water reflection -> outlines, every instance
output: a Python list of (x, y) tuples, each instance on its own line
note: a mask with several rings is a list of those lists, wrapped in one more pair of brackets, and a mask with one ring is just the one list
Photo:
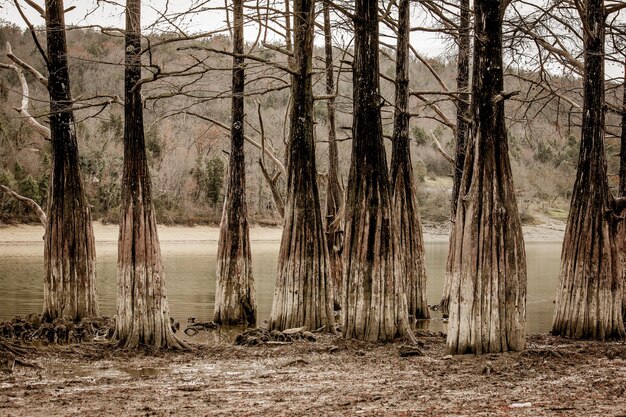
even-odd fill
[[(166, 282), (171, 314), (185, 325), (187, 317), (195, 317), (201, 321), (211, 320), (214, 306), (217, 243), (213, 241), (182, 241), (161, 243), (166, 275)], [(41, 243), (0, 244), (0, 320), (41, 311), (43, 299), (43, 248)], [(545, 332), (550, 329), (560, 262), (561, 243), (557, 242), (531, 242), (526, 244), (528, 272), (527, 323), (529, 333)], [(270, 314), (279, 245), (278, 241), (252, 241), (253, 271), (255, 277), (259, 320), (266, 320)], [(117, 250), (115, 242), (99, 242), (97, 246), (98, 260), (98, 290), (101, 312), (105, 315), (113, 315), (115, 311), (115, 285)], [(427, 295), (429, 304), (436, 304), (440, 299), (447, 255), (447, 242), (433, 242), (426, 245), (426, 257), (428, 277)], [(442, 328), (441, 320), (433, 320), (429, 328), (436, 331)], [(441, 316), (437, 313), (433, 313), (435, 319)]]

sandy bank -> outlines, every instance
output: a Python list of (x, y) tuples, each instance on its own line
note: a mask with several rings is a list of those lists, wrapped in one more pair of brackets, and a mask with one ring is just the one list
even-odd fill
[[(159, 225), (159, 236), (162, 243), (193, 242), (217, 242), (219, 234), (218, 227), (202, 226), (189, 227), (185, 226), (169, 226)], [(14, 242), (26, 243), (31, 242), (40, 242), (43, 234), (43, 228), (39, 225), (18, 225), (14, 226), (0, 227), (0, 244), (8, 244)], [(540, 225), (524, 226), (524, 236), (527, 241), (562, 241), (566, 224), (559, 222), (550, 222)], [(282, 228), (252, 227), (250, 233), (252, 242), (280, 242)], [(115, 243), (118, 238), (118, 225), (104, 224), (95, 221), (94, 228), (97, 243)], [(448, 240), (449, 228), (444, 224), (425, 224), (423, 229), (425, 242), (444, 242)]]

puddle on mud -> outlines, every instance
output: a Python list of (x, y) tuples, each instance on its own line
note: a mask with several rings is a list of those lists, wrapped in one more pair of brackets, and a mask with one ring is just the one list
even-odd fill
[(141, 378), (155, 377), (167, 372), (168, 374), (170, 370), (163, 368), (153, 368), (149, 367), (135, 368), (129, 368), (123, 367), (125, 368), (120, 368), (121, 371), (127, 374), (132, 377)]
[(147, 367), (117, 366), (111, 363), (106, 362), (104, 363), (95, 363), (91, 366), (78, 365), (74, 364), (65, 364), (59, 366), (48, 375), (52, 379), (60, 378), (61, 380), (66, 379), (81, 378), (79, 379), (123, 378), (129, 376), (133, 378), (150, 378), (159, 376), (163, 374), (167, 374), (173, 372), (169, 369), (160, 367)]

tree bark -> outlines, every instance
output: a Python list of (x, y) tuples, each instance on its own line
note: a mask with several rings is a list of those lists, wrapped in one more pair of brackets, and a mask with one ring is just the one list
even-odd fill
[[(620, 197), (626, 197), (626, 55), (625, 53), (624, 70), (623, 95), (622, 111), (621, 130), (620, 165), (620, 169), (619, 173), (620, 177), (620, 182), (619, 189)], [(622, 310), (623, 320), (626, 324), (626, 242), (626, 227), (625, 222), (620, 222), (620, 235), (622, 236), (620, 240), (624, 246), (620, 250), (620, 254), (622, 261), (622, 267), (624, 276), (622, 280), (623, 290)]]
[(137, 83), (141, 78), (141, 37), (140, 18), (141, 4), (140, 0), (126, 0), (125, 62), (125, 77), (124, 166), (122, 182), (122, 197), (118, 255), (117, 292), (117, 313), (115, 337), (123, 348), (134, 348), (140, 346), (148, 346), (158, 348), (185, 348), (184, 344), (177, 339), (171, 328), (168, 303), (166, 298), (164, 274), (157, 230), (157, 224), (152, 200), (150, 175), (146, 156), (143, 117), (143, 105), (141, 97), (141, 86)]
[(455, 165), (456, 167), (453, 178), (453, 187), (451, 207), (452, 219), (456, 217), (457, 203), (460, 187), (470, 127), (468, 121), (470, 117), (470, 96), (469, 92), (470, 70), (470, 36), (471, 32), (470, 19), (470, 4), (469, 0), (459, 0), (459, 7), (458, 55), (457, 60), (457, 91), (459, 92), (456, 102), (457, 111), (456, 116), (456, 146)]
[(342, 282), (343, 266), (342, 262), (343, 234), (342, 221), (339, 215), (343, 201), (343, 191), (339, 180), (338, 167), (339, 163), (336, 136), (335, 101), (332, 97), (335, 94), (332, 39), (330, 13), (328, 3), (323, 3), (325, 45), (326, 95), (332, 96), (327, 100), (329, 157), (329, 166), (327, 180), (326, 203), (326, 232), (330, 263), (330, 271), (333, 283), (334, 301), (335, 308), (340, 308), (342, 293)]
[(626, 54), (624, 54), (624, 81), (622, 84), (622, 131), (620, 139), (619, 168), (619, 193), (620, 197), (626, 196)]
[(426, 297), (426, 273), (424, 255), (424, 245), (416, 191), (414, 183), (413, 172), (410, 152), (409, 129), (409, 60), (410, 0), (400, 0), (398, 4), (399, 15), (398, 20), (398, 32), (396, 62), (394, 129), (392, 140), (391, 175), (391, 189), (393, 193), (393, 216), (399, 223), (399, 244), (402, 251), (401, 274), (405, 279), (405, 290), (407, 297), (408, 314), (416, 319), (429, 319), (429, 313)]
[(231, 147), (229, 162), (229, 176), (222, 216), (218, 246), (214, 322), (221, 324), (246, 324), (252, 326), (256, 325), (256, 308), (247, 212), (244, 146), (244, 90), (245, 86), (244, 61), (244, 41), (243, 0), (233, 0), (233, 39), (232, 104)]
[(278, 262), (278, 272), (270, 320), (270, 328), (280, 330), (303, 326), (314, 329), (324, 326), (326, 331), (334, 332), (333, 300), (329, 258), (317, 184), (317, 171), (315, 161), (314, 124), (312, 82), (312, 58), (315, 11), (313, 0), (294, 0), (293, 5), (295, 39), (294, 44), (294, 68), (297, 72), (292, 77), (292, 97), (293, 103), (290, 116), (290, 130), (288, 148), (288, 181), (284, 225)]
[[(469, 133), (470, 103), (469, 85), (470, 73), (470, 36), (471, 32), (470, 17), (470, 0), (459, 0), (459, 28), (457, 38), (458, 47), (457, 66), (457, 89), (458, 93), (456, 104), (457, 111), (456, 118), (456, 138), (455, 169), (453, 176), (453, 185), (451, 203), (451, 218), (453, 222), (456, 216), (457, 205)], [(455, 240), (455, 229), (452, 225), (450, 232), (448, 257), (442, 298), (440, 304), (443, 316), (447, 317), (449, 313), (449, 307), (450, 287), (452, 271), (452, 257)]]
[(397, 224), (393, 219), (391, 190), (383, 141), (380, 108), (382, 104), (379, 84), (378, 5), (375, 1), (357, 0), (355, 4), (355, 54), (353, 62), (353, 97), (352, 159), (348, 184), (346, 211), (346, 233), (344, 245), (344, 284), (342, 326), (344, 337), (370, 341), (388, 341), (408, 332), (408, 311), (399, 256), (399, 235)]
[(453, 354), (498, 352), (523, 349), (525, 345), (526, 299), (526, 272), (525, 251), (509, 161), (507, 137), (504, 115), (502, 56), (502, 23), (506, 1), (500, 0), (475, 0), (474, 5), (475, 30), (472, 87), (472, 113), (473, 123), (469, 139), (458, 199), (454, 233), (456, 237), (451, 257), (450, 315), (447, 340), (448, 351)]
[(72, 109), (72, 101), (67, 56), (67, 49), (63, 0), (45, 0), (45, 11), (49, 81), (48, 88), (50, 99), (50, 130), (52, 146), (52, 171), (48, 193), (47, 219), (44, 240), (44, 261), (45, 265), (43, 318), (50, 321), (66, 316), (78, 321), (84, 317), (99, 315), (96, 288), (96, 266), (94, 237), (90, 209), (86, 199), (80, 168), (74, 116)]
[(552, 334), (575, 338), (611, 339), (624, 337), (625, 333), (622, 315), (623, 285), (622, 269), (618, 239), (618, 220), (613, 211), (613, 198), (609, 189), (604, 143), (605, 111), (604, 74), (605, 9), (603, 0), (586, 0), (583, 7), (584, 48), (583, 99), (583, 118), (581, 132), (581, 143), (577, 174), (574, 186), (561, 257), (561, 269), (552, 329)]

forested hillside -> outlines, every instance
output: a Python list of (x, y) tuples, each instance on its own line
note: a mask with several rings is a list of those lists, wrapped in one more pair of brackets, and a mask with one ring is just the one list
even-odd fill
[[(144, 89), (146, 126), (146, 143), (153, 180), (154, 203), (160, 223), (220, 223), (229, 148), (231, 57), (221, 53), (231, 49), (229, 38), (219, 35), (164, 44), (156, 47), (144, 65), (158, 76), (151, 77), (146, 69)], [(94, 218), (117, 223), (121, 192), (123, 121), (123, 36), (118, 33), (82, 29), (68, 31), (69, 60), (73, 94), (77, 99), (77, 128), (82, 170)], [(511, 160), (522, 220), (529, 223), (547, 216), (565, 220), (578, 155), (580, 113), (565, 101), (545, 96), (530, 83), (537, 75), (510, 69), (505, 78), (508, 91), (519, 90), (520, 94), (506, 102)], [(410, 73), (410, 90), (426, 94), (411, 99), (411, 147), (422, 218), (429, 222), (444, 222), (448, 220), (453, 168), (435, 145), (435, 137), (448, 154), (454, 157), (454, 132), (440, 120), (454, 119), (455, 109), (450, 96), (433, 94), (441, 90), (440, 84), (455, 85), (456, 69), (454, 56), (427, 59), (430, 70), (424, 64), (411, 56)], [(50, 146), (16, 110), (21, 105), (22, 88), (15, 72), (0, 68), (0, 183), (45, 206), (50, 165)], [(257, 60), (247, 63), (246, 121), (248, 137), (259, 145), (264, 141), (267, 152), (263, 163), (270, 178), (276, 178), (277, 191), (285, 192), (285, 145), (288, 129), (289, 85), (283, 76)], [(271, 190), (259, 164), (261, 153), (258, 148), (246, 142), (248, 209), (253, 223), (281, 224)], [(352, 85), (348, 63), (352, 51), (337, 50), (338, 87), (337, 118), (340, 175), (345, 186), (349, 167)], [(45, 67), (29, 33), (8, 24), (0, 26), (0, 62), (8, 63), (6, 44), (10, 42), (14, 55), (45, 73)], [(381, 57), (381, 90), (388, 105), (383, 108), (383, 126), (387, 140), (392, 135), (394, 52), (383, 50)], [(326, 103), (315, 100), (318, 175), (324, 176), (328, 163)], [(0, 197), (0, 223), (37, 221), (33, 209), (3, 193)], [(46, 90), (31, 74), (26, 73), (30, 91), (30, 112), (45, 124), (49, 110)], [(580, 79), (556, 76), (551, 82), (564, 87), (570, 97), (580, 100)], [(616, 174), (619, 142), (608, 135), (609, 174)], [(257, 57), (277, 63), (286, 62), (285, 56), (270, 48), (257, 46)], [(324, 96), (323, 72), (314, 74), (314, 94)], [(315, 62), (320, 65), (324, 53), (320, 34), (316, 34)], [(151, 44), (157, 45), (167, 39), (166, 35), (148, 37)], [(619, 122), (609, 114), (609, 131)], [(324, 199), (325, 181), (320, 181), (321, 192)], [(433, 77), (431, 69), (440, 76), (440, 83)], [(392, 144), (386, 140), (389, 159)], [(270, 153), (282, 164), (271, 161)]]

